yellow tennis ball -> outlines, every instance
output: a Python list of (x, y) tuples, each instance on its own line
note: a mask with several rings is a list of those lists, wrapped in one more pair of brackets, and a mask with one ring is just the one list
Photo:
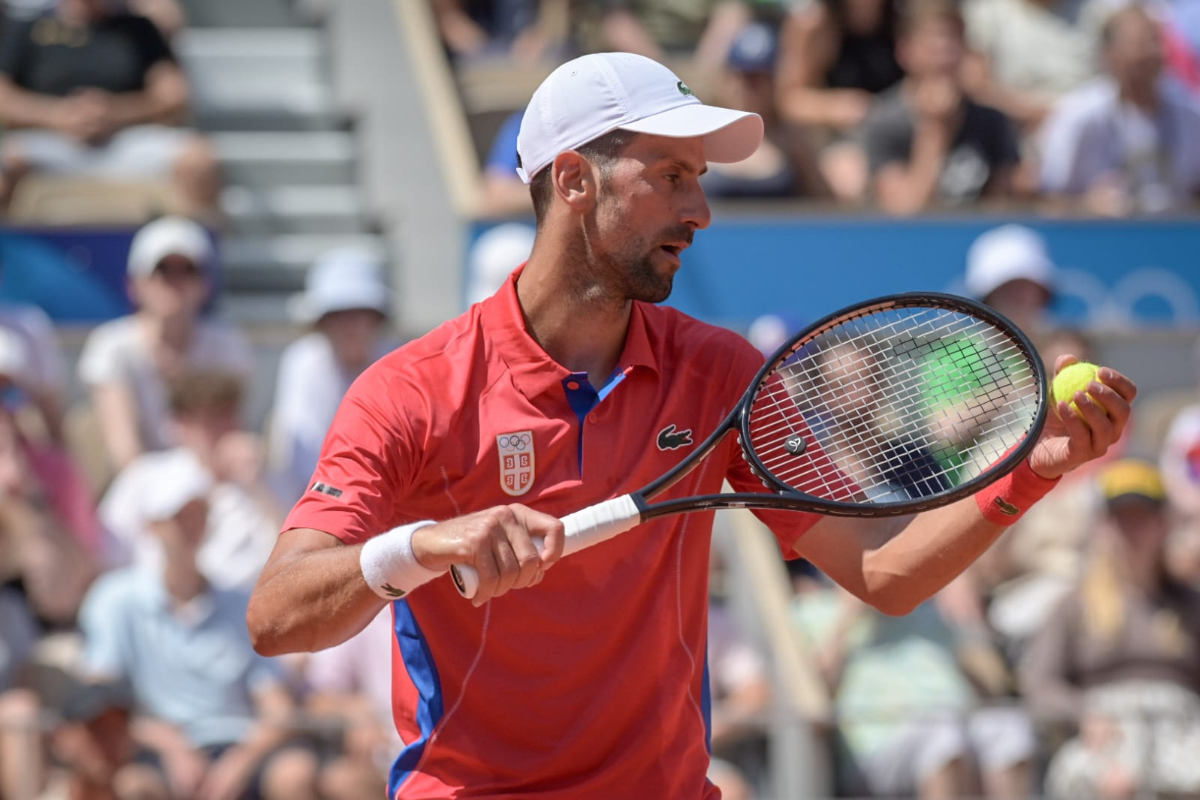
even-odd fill
[(1057, 413), (1059, 402), (1067, 402), (1077, 415), (1083, 417), (1074, 400), (1076, 392), (1083, 392), (1087, 395), (1087, 386), (1093, 381), (1099, 382), (1099, 367), (1095, 364), (1084, 362), (1079, 362), (1063, 368), (1055, 377), (1052, 384), (1052, 398)]

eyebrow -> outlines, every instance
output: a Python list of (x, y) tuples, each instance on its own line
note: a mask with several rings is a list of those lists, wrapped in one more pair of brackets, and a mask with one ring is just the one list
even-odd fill
[(708, 171), (708, 167), (706, 161), (698, 171), (694, 166), (676, 158), (672, 158), (668, 157), (667, 160), (671, 166), (688, 173), (693, 173), (698, 176), (704, 174)]

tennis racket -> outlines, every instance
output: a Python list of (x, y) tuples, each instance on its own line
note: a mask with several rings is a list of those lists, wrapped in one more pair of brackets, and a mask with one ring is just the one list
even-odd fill
[[(590, 506), (565, 517), (564, 557), (604, 541), (654, 518), (703, 510), (732, 508), (781, 509), (843, 516), (880, 517), (910, 514), (946, 505), (976, 492), (1011, 472), (1030, 453), (1045, 422), (1047, 405), (1046, 376), (1041, 362), (1026, 336), (997, 312), (964, 298), (946, 294), (914, 293), (877, 298), (832, 313), (791, 338), (766, 362), (732, 412), (693, 453), (662, 476), (637, 491)], [(764, 485), (764, 492), (734, 492), (651, 502), (691, 471), (735, 430), (743, 456)], [(478, 589), (478, 574), (471, 566), (459, 565), (450, 570), (459, 592), (470, 599)]]

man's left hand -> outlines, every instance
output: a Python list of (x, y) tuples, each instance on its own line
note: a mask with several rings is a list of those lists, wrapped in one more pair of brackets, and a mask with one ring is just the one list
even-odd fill
[[(1103, 456), (1112, 445), (1120, 439), (1129, 420), (1132, 402), (1138, 389), (1125, 375), (1105, 366), (1099, 373), (1099, 380), (1090, 383), (1087, 392), (1074, 398), (1079, 415), (1066, 402), (1060, 403), (1057, 410), (1051, 409), (1041, 437), (1030, 456), (1029, 463), (1034, 472), (1048, 479), (1057, 478), (1089, 461)], [(1079, 359), (1067, 354), (1056, 361), (1054, 375)]]

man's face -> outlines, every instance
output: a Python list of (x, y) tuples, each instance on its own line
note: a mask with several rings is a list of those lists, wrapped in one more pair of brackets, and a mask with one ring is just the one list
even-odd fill
[(899, 42), (898, 55), (902, 66), (913, 77), (928, 77), (932, 76), (957, 77), (963, 61), (965, 49), (962, 28), (951, 19), (932, 18), (921, 22)]
[(1162, 38), (1158, 28), (1154, 22), (1143, 14), (1129, 13), (1123, 19), (1114, 22), (1112, 37), (1107, 50), (1107, 61), (1113, 77), (1123, 86), (1149, 87), (1155, 84), (1161, 75), (1164, 64), (1164, 56)]
[(595, 236), (589, 234), (589, 245), (596, 259), (627, 298), (656, 303), (665, 300), (671, 292), (674, 276), (681, 266), (681, 253), (692, 241), (695, 231), (709, 226), (711, 214), (698, 178), (706, 169), (702, 139), (680, 139), (641, 134), (634, 138), (601, 182), (594, 216)]
[(380, 330), (383, 324), (383, 317), (378, 312), (368, 309), (350, 309), (328, 313), (319, 320), (318, 327), (328, 338), (339, 362), (352, 370), (361, 369), (369, 364), (375, 352)]

